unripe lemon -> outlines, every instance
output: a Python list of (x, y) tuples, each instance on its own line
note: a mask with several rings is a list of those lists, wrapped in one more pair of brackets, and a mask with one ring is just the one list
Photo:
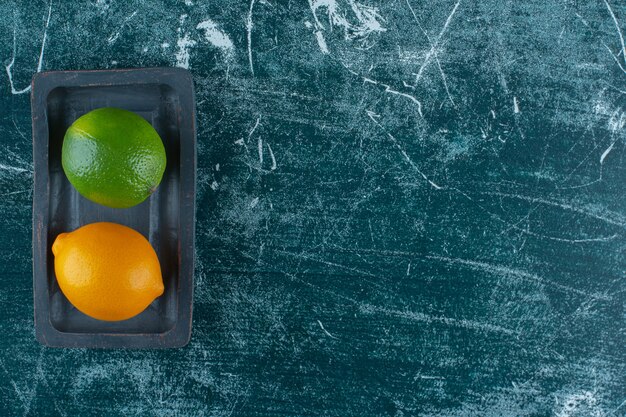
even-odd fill
[(80, 117), (69, 127), (64, 137), (62, 148), (62, 165), (66, 176), (79, 193), (88, 199), (105, 206), (117, 208), (127, 208), (141, 203), (155, 191), (161, 180), (166, 166), (166, 157), (164, 145), (159, 135), (148, 121), (133, 112), (116, 108), (99, 108)]

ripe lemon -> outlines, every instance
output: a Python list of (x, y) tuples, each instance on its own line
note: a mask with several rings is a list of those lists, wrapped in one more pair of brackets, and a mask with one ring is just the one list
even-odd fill
[(64, 137), (62, 148), (62, 165), (68, 179), (81, 195), (90, 200), (109, 207), (120, 208), (127, 208), (141, 203), (154, 191), (161, 181), (166, 165), (166, 155), (162, 140), (153, 127), (142, 117), (132, 112), (116, 108), (99, 108), (80, 117), (69, 127)]
[(154, 250), (148, 241), (139, 233), (128, 227), (113, 223), (103, 222), (89, 224), (79, 228), (72, 232), (59, 234), (52, 246), (56, 277), (62, 292), (75, 307), (86, 315), (100, 320), (111, 321), (126, 320), (142, 312), (155, 299), (163, 294), (164, 288), (159, 261)]

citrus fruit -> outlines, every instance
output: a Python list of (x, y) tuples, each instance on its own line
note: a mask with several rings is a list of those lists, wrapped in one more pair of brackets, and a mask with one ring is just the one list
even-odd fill
[(52, 246), (55, 271), (58, 284), (66, 298), (79, 310), (89, 316), (100, 320), (115, 321), (128, 319), (142, 312), (151, 302), (162, 294), (164, 290), (159, 261), (155, 252), (149, 242), (139, 233), (128, 227), (113, 223), (102, 222), (84, 225), (72, 232), (58, 235)]
[(157, 132), (144, 118), (130, 111), (111, 107), (96, 109), (78, 118), (68, 129), (65, 135), (62, 147), (62, 165), (68, 179), (81, 195), (97, 203), (114, 208), (127, 208), (141, 203), (154, 191), (160, 182), (166, 166), (166, 157), (163, 143)]

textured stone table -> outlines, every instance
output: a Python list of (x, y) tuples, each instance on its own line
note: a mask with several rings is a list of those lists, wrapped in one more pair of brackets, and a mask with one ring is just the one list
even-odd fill
[[(80, 2), (7, 1), (0, 3), (0, 213), (0, 416), (194, 415), (595, 416), (626, 415), (626, 198), (626, 61), (624, 49), (626, 6), (623, 0), (445, 1), (307, 0)], [(36, 343), (33, 330), (31, 244), (32, 173), (29, 85), (32, 74), (39, 70), (143, 67), (182, 66), (192, 71), (197, 92), (198, 128), (197, 260), (193, 329), (190, 345), (178, 350), (123, 351), (47, 349)]]

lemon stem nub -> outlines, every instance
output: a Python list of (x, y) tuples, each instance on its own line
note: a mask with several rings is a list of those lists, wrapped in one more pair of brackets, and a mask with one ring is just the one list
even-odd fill
[(60, 252), (63, 242), (63, 241), (67, 235), (67, 233), (62, 233), (57, 236), (52, 246), (52, 252), (55, 256)]

